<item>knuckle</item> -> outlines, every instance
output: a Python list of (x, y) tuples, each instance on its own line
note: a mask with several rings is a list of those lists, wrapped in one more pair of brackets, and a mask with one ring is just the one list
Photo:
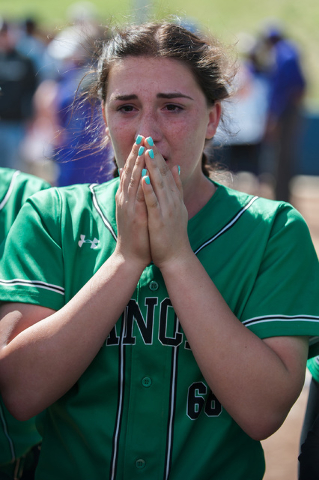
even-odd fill
[(160, 171), (163, 176), (167, 176), (167, 175), (171, 174), (171, 172), (169, 168), (166, 163), (162, 163), (160, 167)]
[(139, 166), (143, 164), (144, 162), (144, 161), (143, 157), (139, 156), (136, 158), (135, 165), (138, 166)]
[(149, 206), (154, 209), (158, 207), (158, 203), (157, 199), (153, 199), (150, 203)]
[(144, 196), (143, 192), (139, 190), (136, 197), (137, 202), (142, 203), (144, 203)]
[(131, 189), (135, 189), (137, 185), (138, 181), (137, 183), (137, 180), (133, 177), (132, 176), (129, 182), (129, 187), (127, 188)]
[(164, 179), (161, 177), (158, 181), (158, 186), (160, 189), (164, 189), (165, 187)]

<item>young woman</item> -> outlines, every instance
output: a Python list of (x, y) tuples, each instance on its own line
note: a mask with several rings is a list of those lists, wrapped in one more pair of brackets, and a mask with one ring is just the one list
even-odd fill
[[(20, 422), (13, 417), (8, 411), (3, 403), (2, 397), (0, 395), (0, 478), (4, 480), (31, 479), (34, 474), (39, 454), (39, 446), (41, 438), (36, 428), (35, 422), (35, 418), (31, 418), (24, 422)], [(51, 187), (47, 182), (35, 176), (11, 169), (0, 167), (0, 244), (4, 241), (17, 215), (25, 201), (33, 194), (37, 192)]]
[(1, 314), (0, 387), (9, 410), (21, 420), (44, 411), (40, 423), (43, 442), (37, 479), (171, 479), (262, 479), (264, 472), (264, 459), (260, 441), (278, 430), (303, 387), (308, 346), (319, 333), (319, 308), (316, 293), (319, 283), (318, 261), (305, 222), (291, 206), (236, 192), (210, 180), (203, 162), (204, 142), (214, 136), (221, 114), (221, 101), (228, 96), (225, 58), (218, 44), (195, 36), (179, 26), (165, 23), (134, 26), (117, 33), (104, 47), (99, 64), (98, 89), (108, 136), (112, 143), (121, 177), (99, 186), (83, 185), (51, 190), (35, 195), (24, 207), (6, 243), (1, 269)]

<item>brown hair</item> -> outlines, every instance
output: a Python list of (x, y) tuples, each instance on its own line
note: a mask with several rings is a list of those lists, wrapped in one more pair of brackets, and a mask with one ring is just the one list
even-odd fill
[[(97, 67), (97, 78), (93, 88), (94, 92), (103, 103), (106, 99), (108, 84), (108, 76), (113, 63), (128, 56), (147, 56), (161, 58), (173, 58), (188, 65), (206, 98), (208, 105), (213, 105), (216, 101), (220, 101), (229, 97), (229, 88), (235, 72), (223, 47), (215, 38), (209, 38), (201, 34), (194, 34), (178, 24), (165, 22), (163, 23), (148, 23), (140, 25), (132, 25), (116, 30), (109, 40), (103, 45)], [(205, 154), (203, 154), (202, 166), (204, 174), (208, 176), (210, 172), (206, 160)]]

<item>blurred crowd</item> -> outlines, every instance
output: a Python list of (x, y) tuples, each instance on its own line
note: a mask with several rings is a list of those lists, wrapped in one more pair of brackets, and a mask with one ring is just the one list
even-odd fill
[[(99, 25), (93, 7), (88, 4), (73, 4), (70, 13), (70, 25), (53, 35), (43, 31), (32, 17), (19, 23), (0, 19), (0, 136), (1, 153), (0, 166), (14, 168), (39, 175), (53, 184), (61, 186), (76, 183), (104, 181), (110, 177), (112, 166), (110, 148), (97, 141), (96, 130), (103, 139), (103, 123), (99, 109), (95, 109), (83, 99), (82, 93), (90, 86), (90, 76), (92, 53), (105, 33)], [(272, 24), (262, 28), (256, 37), (245, 34), (238, 35), (239, 68), (235, 80), (235, 88), (232, 100), (225, 105), (224, 120), (214, 140), (207, 146), (207, 154), (213, 162), (217, 162), (232, 172), (247, 171), (253, 173), (258, 178), (268, 179), (273, 184), (275, 199), (289, 201), (289, 183), (294, 173), (302, 107), (306, 86), (298, 48), (287, 36), (281, 26)]]
[(239, 35), (237, 44), (240, 62), (235, 80), (235, 91), (232, 99), (225, 107), (225, 118), (218, 133), (208, 150), (221, 164), (225, 164), (233, 172), (245, 171), (253, 173), (261, 180), (265, 180), (272, 184), (276, 200), (289, 201), (290, 196), (289, 185), (294, 174), (297, 158), (302, 120), (303, 102), (306, 90), (306, 80), (303, 71), (299, 49), (286, 35), (282, 26), (271, 24), (264, 27), (256, 38), (246, 34)]
[(52, 184), (62, 186), (76, 183), (101, 182), (109, 178), (111, 151), (103, 143), (103, 122), (100, 110), (89, 104), (84, 95), (92, 79), (92, 58), (95, 58), (94, 50), (98, 51), (99, 42), (105, 35), (105, 29), (100, 28), (93, 8), (88, 4), (74, 4), (70, 12), (70, 25), (55, 33), (44, 31), (32, 17), (19, 22), (0, 19), (0, 141), (1, 149), (0, 166), (12, 168), (41, 176)]

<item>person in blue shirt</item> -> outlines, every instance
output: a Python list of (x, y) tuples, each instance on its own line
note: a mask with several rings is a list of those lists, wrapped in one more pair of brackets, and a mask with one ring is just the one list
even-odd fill
[(299, 51), (293, 42), (284, 37), (283, 33), (276, 27), (271, 27), (266, 34), (265, 39), (271, 58), (271, 66), (269, 70), (269, 92), (268, 117), (265, 138), (266, 143), (270, 143), (273, 148), (276, 181), (275, 192), (275, 196), (277, 200), (288, 201), (290, 196), (289, 189), (289, 183), (294, 172), (294, 154), (296, 150), (296, 143), (300, 123), (302, 102), (306, 87), (306, 81), (302, 69)]

